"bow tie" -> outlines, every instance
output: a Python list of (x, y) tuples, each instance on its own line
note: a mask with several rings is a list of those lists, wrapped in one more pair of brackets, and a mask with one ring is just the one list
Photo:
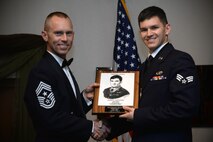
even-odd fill
[(61, 67), (64, 68), (66, 66), (68, 66), (72, 63), (73, 59), (74, 58), (69, 59), (68, 62), (65, 58), (64, 60)]

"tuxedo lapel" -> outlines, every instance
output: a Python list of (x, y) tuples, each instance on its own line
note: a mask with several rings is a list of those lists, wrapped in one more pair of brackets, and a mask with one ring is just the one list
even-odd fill
[(75, 98), (74, 92), (72, 88), (68, 78), (65, 73), (61, 67), (57, 62), (52, 55), (49, 55), (51, 54), (47, 52), (45, 53), (45, 57), (48, 61), (49, 59), (50, 64), (48, 65), (54, 66), (52, 67), (56, 69), (54, 71), (59, 73), (57, 74), (60, 74), (62, 78), (61, 78), (64, 82), (64, 83), (67, 87), (70, 93), (70, 96), (73, 98)]
[[(75, 95), (74, 90), (73, 90), (69, 80), (65, 73), (61, 67), (50, 53), (46, 52), (44, 56), (44, 59), (45, 57), (47, 61), (48, 60), (50, 66), (54, 66), (51, 68), (54, 68), (54, 72), (57, 72), (59, 78), (64, 81), (64, 83), (63, 85), (65, 85), (67, 89), (68, 90), (64, 90), (65, 94), (69, 95), (70, 99), (71, 99), (71, 103), (76, 104), (76, 113), (77, 115), (85, 118), (86, 117), (84, 112), (83, 109), (80, 93), (79, 87), (74, 76), (73, 75), (71, 71), (70, 72), (71, 77), (72, 77), (76, 92), (77, 98)], [(61, 95), (63, 95), (62, 93)]]
[(81, 109), (82, 110), (81, 115), (84, 117), (86, 117), (85, 113), (83, 111), (83, 107), (81, 99), (81, 96), (79, 95), (81, 95), (79, 87), (77, 82), (70, 68), (69, 67), (69, 71), (73, 80), (73, 82), (75, 87), (76, 93), (76, 97), (78, 98), (76, 98)]
[(74, 85), (75, 87), (76, 93), (76, 97), (79, 98), (80, 96), (79, 97), (80, 92), (79, 87), (75, 78), (74, 75), (73, 75), (71, 70), (70, 69), (69, 67), (69, 71), (73, 80)]

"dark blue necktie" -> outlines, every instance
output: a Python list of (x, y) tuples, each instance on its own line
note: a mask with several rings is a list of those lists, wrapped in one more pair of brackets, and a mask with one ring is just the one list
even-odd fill
[(150, 55), (147, 60), (147, 68), (149, 68), (153, 59), (154, 58)]

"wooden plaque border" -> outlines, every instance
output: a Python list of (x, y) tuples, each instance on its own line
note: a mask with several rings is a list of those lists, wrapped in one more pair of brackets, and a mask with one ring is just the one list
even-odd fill
[[(101, 73), (132, 73), (136, 74), (133, 76), (135, 77), (134, 82), (134, 102), (133, 106), (134, 108), (138, 108), (139, 92), (140, 88), (139, 90), (139, 73), (140, 75), (139, 71), (112, 71), (111, 68), (105, 68), (107, 67), (101, 68), (102, 67), (97, 67), (96, 72), (96, 82), (99, 83), (100, 83), (101, 75)], [(95, 90), (95, 94), (93, 102), (93, 106), (92, 113), (95, 114), (105, 114), (103, 113), (110, 114), (121, 114), (125, 112), (123, 111), (122, 110), (122, 106), (111, 106), (114, 108), (118, 110), (119, 111), (106, 111), (108, 107), (109, 106), (98, 106), (99, 90), (99, 88), (96, 88)]]

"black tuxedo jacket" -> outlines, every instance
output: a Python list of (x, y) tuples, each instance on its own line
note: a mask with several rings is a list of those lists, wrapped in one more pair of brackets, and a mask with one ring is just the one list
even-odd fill
[(142, 92), (139, 101), (139, 108), (135, 110), (134, 114), (134, 118), (132, 122), (128, 122), (122, 119), (114, 118), (108, 121), (112, 128), (112, 132), (108, 139), (109, 139), (126, 131), (132, 129), (133, 131), (133, 142), (192, 142), (191, 125), (191, 118), (198, 112), (199, 108), (199, 88), (198, 79), (194, 62), (190, 55), (184, 52), (173, 49), (175, 48), (168, 42), (156, 56), (147, 70), (144, 62), (141, 67), (141, 77), (140, 81)]
[(37, 134), (36, 139), (37, 142), (60, 142), (81, 141), (83, 142), (88, 140), (91, 134), (92, 128), (92, 121), (86, 120), (85, 114), (92, 107), (88, 107), (82, 96), (80, 93), (78, 85), (73, 76), (76, 89), (77, 99), (75, 96), (72, 88), (70, 84), (68, 79), (63, 70), (54, 58), (47, 51), (40, 62), (34, 67), (30, 73), (27, 87), (26, 88), (25, 97), (24, 97), (28, 111), (33, 121), (34, 126)]

